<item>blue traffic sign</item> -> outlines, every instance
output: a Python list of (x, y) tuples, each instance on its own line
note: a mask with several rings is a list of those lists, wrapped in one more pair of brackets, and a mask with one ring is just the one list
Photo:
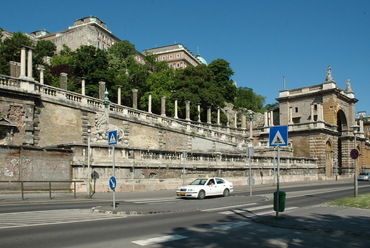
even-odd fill
[(108, 145), (113, 145), (117, 144), (118, 140), (118, 137), (117, 130), (113, 131), (109, 131), (108, 134)]
[(288, 144), (288, 126), (276, 126), (274, 127), (270, 127), (269, 142), (269, 146), (287, 146)]
[(117, 184), (116, 179), (116, 178), (112, 176), (111, 178), (110, 176), (109, 183), (110, 189), (114, 191), (116, 187)]

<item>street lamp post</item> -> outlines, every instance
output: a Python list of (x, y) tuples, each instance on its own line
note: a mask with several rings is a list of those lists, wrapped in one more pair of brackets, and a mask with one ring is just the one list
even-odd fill
[(88, 135), (87, 139), (88, 144), (87, 153), (87, 168), (88, 166), (87, 173), (87, 197), (90, 198), (91, 198), (91, 176), (90, 155), (90, 142), (91, 130), (91, 126), (89, 123), (87, 126), (87, 131)]
[[(352, 160), (354, 160), (354, 197), (357, 197), (358, 195), (358, 189), (357, 172), (357, 158), (356, 158)], [(351, 128), (353, 128), (354, 140), (354, 149), (356, 149), (356, 136), (360, 127), (359, 125), (352, 125)]]
[(252, 196), (252, 179), (251, 158), (254, 154), (253, 142), (252, 127), (253, 115), (253, 111), (249, 110), (248, 113), (250, 125), (250, 134), (249, 138), (250, 142), (247, 149), (248, 149), (248, 153), (249, 171), (249, 186), (250, 196)]

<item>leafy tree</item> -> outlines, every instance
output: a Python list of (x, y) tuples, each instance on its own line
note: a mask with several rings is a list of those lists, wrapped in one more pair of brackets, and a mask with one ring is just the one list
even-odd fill
[[(178, 99), (180, 104), (179, 109), (179, 116), (185, 117), (185, 101), (191, 101), (191, 120), (197, 120), (198, 111), (197, 109), (197, 105), (199, 102), (201, 106), (201, 110), (207, 109), (209, 105), (215, 108), (218, 106), (223, 106), (225, 101), (219, 90), (214, 83), (214, 75), (210, 68), (205, 65), (199, 65), (195, 67), (187, 67), (184, 69), (176, 70), (175, 85), (173, 97)], [(206, 111), (202, 111), (201, 116), (202, 120), (206, 120)]]
[(214, 81), (216, 85), (219, 89), (222, 95), (227, 102), (233, 102), (236, 95), (236, 87), (234, 83), (231, 79), (231, 77), (234, 73), (230, 66), (229, 62), (223, 59), (217, 59), (213, 61), (212, 61), (209, 66), (210, 70), (213, 72), (214, 76)]
[(267, 110), (273, 110), (279, 108), (279, 104), (280, 103), (276, 102), (271, 104), (266, 104), (264, 108)]
[(1, 42), (0, 43), (0, 74), (10, 75), (10, 67), (9, 62), (12, 61), (20, 62), (20, 55), (21, 47), (26, 46), (33, 47), (34, 45), (33, 41), (28, 37), (22, 33), (20, 32), (15, 32), (11, 37), (7, 38)]
[(256, 112), (260, 112), (263, 111), (263, 106), (265, 99), (266, 98), (262, 96), (254, 93), (252, 88), (244, 87), (238, 87), (236, 91), (236, 97), (234, 103), (234, 107), (238, 109), (242, 109), (244, 108), (249, 109)]

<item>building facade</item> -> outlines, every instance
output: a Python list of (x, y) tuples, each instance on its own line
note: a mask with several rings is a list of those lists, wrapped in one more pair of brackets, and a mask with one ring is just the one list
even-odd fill
[(181, 44), (175, 44), (173, 45), (165, 46), (161, 47), (144, 50), (144, 54), (152, 54), (157, 55), (157, 61), (166, 61), (169, 67), (176, 69), (181, 68), (185, 68), (189, 66), (196, 66), (202, 64), (208, 64), (199, 54), (195, 56), (184, 46)]

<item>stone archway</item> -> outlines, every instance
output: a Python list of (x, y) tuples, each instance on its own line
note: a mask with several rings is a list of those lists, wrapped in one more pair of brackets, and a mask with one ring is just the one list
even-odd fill
[(333, 176), (334, 167), (333, 164), (333, 155), (334, 153), (332, 144), (329, 140), (326, 142), (325, 149), (325, 158), (326, 172), (326, 176), (329, 177)]
[(339, 175), (342, 175), (343, 171), (342, 170), (343, 161), (342, 159), (343, 155), (342, 150), (342, 132), (348, 130), (348, 124), (346, 116), (343, 110), (339, 110), (337, 113), (337, 130), (339, 134), (338, 139), (338, 144), (337, 157), (338, 165), (337, 163), (338, 169), (337, 167), (338, 171), (337, 171)]

